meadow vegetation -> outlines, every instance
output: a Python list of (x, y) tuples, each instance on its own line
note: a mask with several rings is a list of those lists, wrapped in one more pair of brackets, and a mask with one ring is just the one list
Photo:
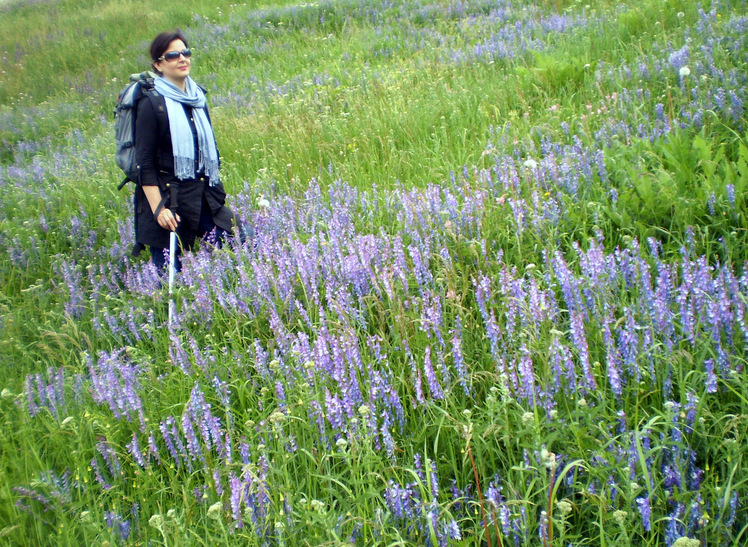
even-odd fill
[[(748, 323), (748, 144), (746, 137), (748, 6), (745, 0), (550, 1), (342, 0), (257, 2), (104, 0), (6, 0), (0, 7), (0, 541), (12, 545), (625, 545), (728, 546), (748, 543)], [(193, 76), (208, 92), (230, 204), (254, 236), (217, 250), (207, 241), (185, 258), (173, 299), (177, 317), (169, 324), (166, 284), (145, 257), (132, 257), (131, 186), (117, 192), (112, 109), (129, 75), (148, 68), (147, 43), (158, 31), (182, 27), (193, 50)]]

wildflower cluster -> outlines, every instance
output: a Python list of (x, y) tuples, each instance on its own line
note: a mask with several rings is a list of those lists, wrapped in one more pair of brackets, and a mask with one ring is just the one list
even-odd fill
[[(96, 208), (81, 206), (64, 220), (43, 214), (0, 238), (3, 259), (15, 273), (49, 265), (50, 278), (16, 292), (56, 300), (65, 334), (49, 340), (73, 340), (68, 364), (26, 374), (22, 398), (2, 397), (2, 406), (18, 414), (49, 471), (12, 487), (18, 509), (35, 516), (61, 512), (115, 541), (169, 541), (199, 525), (213, 538), (278, 545), (303, 536), (310, 543), (400, 541), (439, 546), (461, 541), (520, 545), (589, 542), (688, 544), (695, 537), (735, 541), (746, 527), (744, 422), (748, 276), (744, 244), (747, 147), (739, 136), (745, 124), (745, 16), (718, 6), (691, 11), (666, 43), (639, 51), (618, 64), (549, 63), (555, 45), (614, 22), (624, 26), (638, 14), (570, 9), (562, 14), (509, 1), (472, 3), (338, 2), (252, 11), (221, 26), (200, 15), (194, 19), (194, 36), (212, 56), (229, 49), (264, 56), (284, 33), (335, 35), (348, 19), (376, 29), (377, 45), (355, 75), (303, 74), (278, 84), (255, 75), (232, 87), (212, 79), (217, 116), (267, 113), (280, 106), (348, 117), (351, 102), (376, 96), (403, 73), (379, 71), (389, 59), (458, 71), (501, 65), (498, 74), (517, 76), (518, 96), (538, 87), (559, 93), (569, 82), (587, 83), (582, 109), (550, 105), (542, 115), (527, 110), (489, 133), (472, 163), (422, 187), (348, 183), (331, 163), (299, 190), (263, 178), (239, 191), (231, 204), (249, 233), (217, 250), (207, 243), (185, 256), (175, 292), (169, 296), (154, 265), (125, 255), (133, 237), (124, 221), (100, 230)], [(14, 142), (0, 170), (0, 183), (9, 193), (1, 208), (12, 220), (12, 197), (23, 194), (46, 202), (57, 182), (95, 173), (102, 167), (82, 134), (74, 133), (65, 149), (48, 140)], [(73, 447), (52, 457), (59, 434)], [(164, 513), (163, 499), (173, 497), (185, 505)], [(166, 321), (169, 298), (175, 303), (173, 321)], [(388, 44), (389, 32), (409, 38)]]

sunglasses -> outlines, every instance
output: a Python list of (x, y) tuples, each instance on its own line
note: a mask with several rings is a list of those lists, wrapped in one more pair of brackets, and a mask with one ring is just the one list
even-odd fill
[(191, 50), (188, 47), (180, 51), (171, 51), (166, 53), (157, 59), (159, 61), (164, 61), (171, 62), (179, 59), (180, 56), (183, 56), (186, 60), (190, 58), (192, 54)]

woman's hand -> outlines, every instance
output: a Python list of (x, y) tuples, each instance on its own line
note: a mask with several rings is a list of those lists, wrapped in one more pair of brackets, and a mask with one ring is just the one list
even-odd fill
[(161, 227), (170, 231), (176, 231), (178, 225), (180, 221), (180, 218), (178, 214), (174, 214), (170, 209), (164, 207), (161, 210), (156, 220)]
[[(163, 228), (170, 231), (176, 231), (178, 225), (181, 219), (177, 214), (172, 213), (172, 211), (165, 207), (159, 208), (162, 204), (162, 197), (161, 192), (158, 186), (146, 185), (142, 187), (144, 193), (153, 212), (156, 222)], [(154, 214), (158, 210), (158, 215)]]

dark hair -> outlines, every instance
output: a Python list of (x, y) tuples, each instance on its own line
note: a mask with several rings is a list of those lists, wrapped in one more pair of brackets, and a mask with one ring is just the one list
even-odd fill
[(178, 39), (183, 41), (186, 47), (188, 47), (187, 42), (181, 30), (177, 29), (176, 31), (165, 31), (156, 36), (151, 43), (149, 50), (151, 57), (153, 63), (157, 62), (160, 57), (167, 51), (169, 44), (173, 41)]

